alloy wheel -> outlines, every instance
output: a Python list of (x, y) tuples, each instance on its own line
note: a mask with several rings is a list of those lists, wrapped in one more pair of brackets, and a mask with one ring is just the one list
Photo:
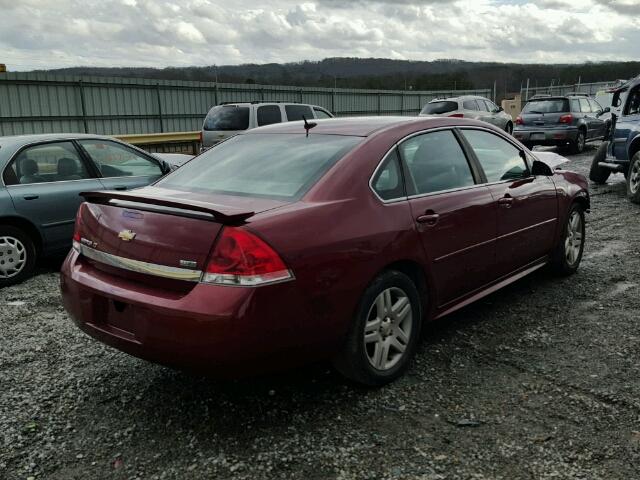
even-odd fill
[(583, 238), (583, 231), (582, 218), (579, 212), (574, 210), (571, 214), (568, 221), (566, 238), (565, 239), (565, 256), (568, 264), (572, 267), (575, 265), (579, 258), (582, 246)]
[(369, 362), (375, 369), (385, 371), (394, 367), (403, 357), (407, 348), (412, 334), (413, 318), (412, 306), (409, 297), (401, 288), (391, 287), (381, 292), (370, 307), (364, 329), (364, 342), (365, 352)]
[(0, 239), (0, 278), (10, 278), (19, 274), (25, 266), (27, 262), (27, 251), (23, 243), (15, 237), (7, 236), (2, 236)]
[(586, 139), (585, 135), (581, 130), (578, 135), (577, 142), (577, 150), (578, 152), (582, 152), (585, 148), (586, 143)]

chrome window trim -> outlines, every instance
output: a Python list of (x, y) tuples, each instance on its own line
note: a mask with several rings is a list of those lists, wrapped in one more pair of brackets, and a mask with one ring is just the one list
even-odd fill
[(100, 251), (78, 242), (74, 242), (74, 248), (82, 255), (100, 263), (130, 271), (140, 273), (166, 278), (194, 282), (200, 282), (203, 275), (203, 271), (156, 264), (127, 258)]
[[(470, 189), (483, 186), (485, 187), (503, 183), (513, 183), (517, 179), (502, 180), (494, 182), (487, 182), (435, 192), (398, 197), (393, 199), (385, 200), (380, 197), (375, 190), (372, 183), (378, 171), (382, 166), (389, 155), (396, 148), (403, 142), (410, 139), (415, 136), (445, 130), (457, 130), (461, 131), (465, 130), (480, 130), (495, 135), (511, 144), (519, 151), (527, 152), (515, 143), (515, 139), (506, 138), (502, 135), (491, 128), (473, 125), (450, 126), (438, 127), (411, 133), (394, 143), (392, 147), (388, 150), (380, 161), (369, 180), (369, 188), (380, 202), (384, 204), (396, 203), (403, 201), (458, 191)], [(531, 168), (528, 161), (524, 160), (530, 174)], [(522, 177), (522, 179), (531, 178), (531, 174), (527, 177)]]
[(9, 185), (5, 185), (6, 188), (10, 188), (17, 187), (35, 185), (45, 185), (61, 183), (80, 182), (80, 181), (95, 180), (97, 181), (101, 178), (97, 177), (88, 177), (80, 179), (72, 180), (60, 180), (48, 181), (29, 183), (22, 184), (22, 183), (13, 184)]

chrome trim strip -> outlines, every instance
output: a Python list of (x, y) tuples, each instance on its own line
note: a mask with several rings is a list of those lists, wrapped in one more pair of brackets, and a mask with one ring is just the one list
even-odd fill
[(199, 282), (202, 277), (202, 271), (150, 263), (142, 261), (127, 258), (100, 251), (83, 244), (77, 244), (80, 254), (97, 262), (126, 270), (160, 277), (193, 282)]
[[(422, 130), (409, 134), (396, 142), (393, 145), (387, 152), (377, 166), (369, 180), (369, 188), (374, 194), (383, 204), (394, 203), (405, 200), (409, 200), (463, 190), (484, 186), (489, 186), (504, 183), (512, 183), (519, 180), (531, 178), (531, 176), (520, 179), (513, 179), (482, 183), (452, 189), (400, 197), (394, 199), (386, 200), (381, 199), (373, 187), (372, 183), (373, 179), (389, 154), (403, 142), (415, 136), (428, 133), (445, 130), (457, 130), (471, 129), (485, 131), (498, 136), (509, 143), (520, 151), (525, 151), (515, 143), (514, 139), (502, 137), (494, 129), (473, 125), (452, 125)], [(525, 163), (530, 170), (531, 166), (525, 160)]]

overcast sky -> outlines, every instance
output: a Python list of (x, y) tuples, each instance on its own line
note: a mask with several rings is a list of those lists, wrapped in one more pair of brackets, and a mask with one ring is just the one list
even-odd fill
[(420, 60), (446, 58), (491, 61), (542, 62), (546, 63), (609, 60), (638, 60), (640, 56), (640, 0), (378, 0), (313, 0), (303, 3), (284, 0), (261, 2), (254, 0), (77, 0), (0, 0), (0, 63), (6, 63), (11, 70), (76, 66), (171, 66), (282, 62), (317, 60), (328, 57), (375, 57)]

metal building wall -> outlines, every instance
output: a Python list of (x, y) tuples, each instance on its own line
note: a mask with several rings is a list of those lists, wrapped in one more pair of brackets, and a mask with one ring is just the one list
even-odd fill
[(53, 75), (42, 73), (0, 73), (0, 135), (39, 133), (83, 132), (110, 135), (195, 131), (200, 129), (204, 118), (210, 107), (222, 102), (263, 101), (285, 101), (307, 103), (322, 106), (338, 116), (383, 115), (417, 115), (424, 104), (433, 98), (469, 94), (491, 96), (491, 90), (405, 91), (341, 89), (303, 87), (213, 83), (107, 77)]

